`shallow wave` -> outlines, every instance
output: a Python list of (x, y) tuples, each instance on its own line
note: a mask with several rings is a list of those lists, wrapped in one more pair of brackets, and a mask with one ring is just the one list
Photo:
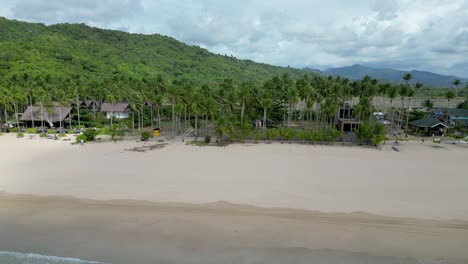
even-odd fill
[(10, 252), (6, 251), (0, 251), (0, 263), (5, 264), (99, 264), (100, 262), (91, 261), (87, 261), (75, 258), (60, 257), (54, 256), (46, 256), (37, 254), (27, 253)]

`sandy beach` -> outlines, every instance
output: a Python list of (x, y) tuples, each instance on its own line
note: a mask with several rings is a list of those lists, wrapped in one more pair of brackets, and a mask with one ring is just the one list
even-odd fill
[[(402, 142), (400, 152), (391, 151), (391, 145), (384, 145), (381, 150), (360, 147), (320, 146), (275, 143), (271, 144), (231, 145), (227, 147), (196, 147), (172, 140), (165, 147), (148, 150), (158, 142), (137, 142), (101, 143), (71, 146), (69, 142), (27, 138), (17, 139), (12, 135), (0, 136), (0, 190), (4, 191), (0, 197), (0, 250), (75, 257), (111, 263), (157, 263), (308, 263), (316, 257), (326, 263), (336, 263), (341, 258), (349, 260), (357, 256), (356, 263), (393, 263), (426, 260), (447, 260), (459, 263), (468, 263), (468, 193), (467, 158), (468, 148), (445, 144), (435, 147), (432, 143)], [(146, 152), (132, 151), (136, 146)]]

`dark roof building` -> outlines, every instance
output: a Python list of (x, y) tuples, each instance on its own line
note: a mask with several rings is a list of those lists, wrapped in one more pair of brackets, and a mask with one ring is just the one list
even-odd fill
[(435, 118), (429, 117), (430, 118), (425, 118), (413, 121), (410, 124), (417, 127), (422, 128), (430, 128), (443, 127), (447, 128), (448, 126), (442, 122)]

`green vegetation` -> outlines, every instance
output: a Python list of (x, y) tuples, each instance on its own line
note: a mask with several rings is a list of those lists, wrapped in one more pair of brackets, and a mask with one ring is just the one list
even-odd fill
[(150, 133), (147, 131), (142, 131), (141, 134), (141, 140), (143, 141), (147, 141), (150, 137)]
[[(403, 75), (404, 84), (380, 83), (366, 75), (362, 80), (353, 81), (339, 77), (325, 77), (290, 68), (276, 67), (209, 53), (204, 49), (186, 45), (171, 38), (158, 35), (148, 36), (67, 24), (48, 26), (12, 21), (0, 18), (0, 114), (3, 120), (10, 120), (20, 126), (18, 114), (31, 105), (41, 106), (49, 114), (56, 109), (54, 105), (70, 107), (84, 100), (113, 103), (127, 102), (131, 111), (129, 119), (107, 118), (105, 114), (80, 107), (73, 111), (69, 123), (59, 122), (57, 131), (48, 129), (47, 133), (63, 133), (63, 127), (80, 128), (89, 127), (77, 138), (77, 142), (94, 140), (97, 134), (110, 135), (113, 141), (131, 131), (135, 135), (141, 134), (142, 139), (149, 138), (149, 133), (141, 132), (146, 127), (160, 127), (165, 134), (180, 135), (191, 127), (197, 141), (200, 136), (206, 140), (216, 136), (216, 142), (255, 141), (262, 139), (295, 142), (334, 142), (343, 135), (337, 129), (338, 122), (336, 114), (338, 110), (354, 108), (353, 118), (364, 124), (356, 132), (362, 143), (380, 144), (384, 138), (384, 130), (382, 125), (375, 124), (374, 111), (383, 111), (391, 121), (390, 132), (400, 131), (413, 118), (406, 107), (418, 91), (424, 90), (423, 85), (410, 85), (411, 74)], [(444, 91), (448, 106), (457, 94), (453, 88)], [(390, 106), (383, 104), (384, 99), (390, 99)], [(428, 100), (426, 107), (430, 108), (434, 105)], [(47, 126), (46, 122), (41, 119), (42, 126)]]
[(37, 128), (28, 128), (27, 131), (27, 133), (31, 134), (35, 134), (39, 131), (38, 130)]
[(48, 26), (11, 20), (0, 18), (0, 75), (9, 78), (14, 75), (20, 75), (27, 73), (32, 76), (45, 76), (49, 75), (54, 79), (66, 79), (75, 76), (81, 76), (84, 83), (101, 82), (115, 77), (126, 76), (136, 79), (153, 79), (160, 75), (168, 79), (187, 79), (197, 83), (210, 83), (219, 82), (227, 78), (233, 79), (237, 81), (262, 81), (285, 72), (295, 77), (303, 75), (306, 71), (290, 68), (279, 67), (258, 63), (248, 60), (240, 60), (228, 55), (216, 55), (200, 47), (187, 45), (170, 37), (158, 35), (131, 34), (119, 31), (99, 29), (80, 24), (61, 24)]

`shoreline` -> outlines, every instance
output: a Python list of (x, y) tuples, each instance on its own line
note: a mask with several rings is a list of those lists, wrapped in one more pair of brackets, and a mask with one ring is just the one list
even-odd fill
[[(400, 143), (401, 152), (394, 152), (389, 144), (380, 150), (360, 147), (289, 144), (235, 144), (224, 147), (197, 147), (166, 139), (164, 147), (151, 149), (151, 145), (162, 143), (129, 141), (89, 144), (73, 146), (64, 141), (19, 139), (2, 136), (0, 140), (0, 167), (4, 173), (0, 174), (0, 250), (6, 252), (34, 253), (44, 256), (59, 256), (114, 264), (145, 263), (238, 263), (245, 260), (272, 263), (360, 263), (459, 264), (468, 263), (468, 224), (466, 160), (467, 148), (449, 145), (437, 149), (417, 142)], [(148, 150), (144, 152), (128, 151), (135, 148)]]

